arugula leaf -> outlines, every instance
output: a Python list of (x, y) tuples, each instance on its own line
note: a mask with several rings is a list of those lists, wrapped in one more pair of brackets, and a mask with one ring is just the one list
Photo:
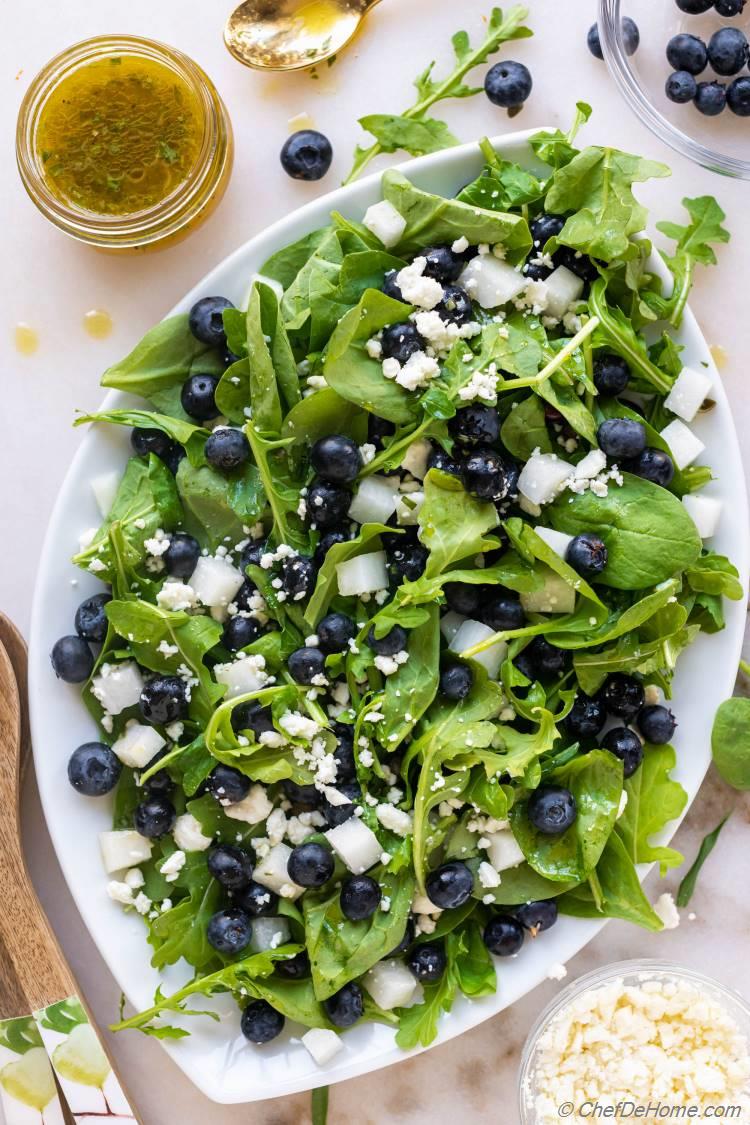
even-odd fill
[(463, 188), (457, 197), (461, 202), (484, 209), (504, 212), (512, 208), (519, 208), (541, 198), (544, 193), (543, 183), (534, 175), (517, 164), (502, 158), (494, 149), (488, 139), (484, 138), (480, 142), (480, 148), (486, 160), (486, 166), (482, 173), (475, 181)]
[(208, 941), (206, 931), (211, 917), (221, 907), (222, 891), (218, 883), (209, 876), (206, 868), (206, 879), (202, 886), (196, 884), (189, 896), (153, 920), (149, 929), (149, 942), (153, 948), (152, 965), (159, 970), (183, 958), (197, 970), (205, 970), (217, 964), (217, 954)]
[(703, 196), (692, 199), (685, 197), (682, 202), (689, 214), (690, 222), (685, 226), (670, 222), (659, 222), (655, 225), (659, 231), (676, 242), (675, 252), (671, 255), (662, 251), (662, 256), (674, 278), (672, 294), (668, 300), (654, 300), (652, 295), (645, 294), (645, 301), (651, 304), (661, 319), (668, 319), (670, 324), (678, 328), (681, 323), (693, 279), (695, 264), (714, 265), (718, 262), (712, 244), (729, 243), (730, 233), (721, 225), (727, 217), (713, 196)]
[(601, 278), (592, 285), (588, 298), (590, 311), (599, 321), (594, 340), (610, 346), (626, 360), (632, 372), (639, 375), (658, 390), (662, 394), (668, 394), (673, 384), (673, 377), (660, 370), (650, 358), (644, 341), (638, 334), (626, 314), (607, 303), (607, 281)]
[(558, 899), (559, 909), (564, 914), (587, 918), (615, 917), (631, 922), (653, 932), (658, 932), (663, 929), (663, 923), (653, 910), (641, 886), (636, 868), (616, 830), (608, 840), (594, 874), (588, 885), (584, 884), (565, 893)]
[(717, 710), (714, 720), (711, 738), (713, 762), (724, 781), (739, 791), (750, 790), (750, 698), (742, 697), (732, 697), (721, 704)]
[(683, 857), (672, 848), (652, 845), (650, 839), (683, 812), (688, 798), (682, 786), (670, 777), (676, 763), (676, 754), (671, 746), (647, 746), (644, 750), (644, 757), (641, 767), (625, 783), (628, 800), (625, 810), (617, 823), (617, 831), (634, 863), (660, 862), (662, 877), (668, 869), (681, 863)]
[(694, 563), (686, 568), (685, 578), (691, 589), (697, 592), (724, 596), (735, 601), (743, 599), (744, 592), (737, 568), (725, 557), (712, 552), (704, 552)]
[(242, 527), (255, 523), (264, 511), (266, 500), (259, 469), (250, 463), (232, 473), (223, 473), (207, 465), (195, 467), (184, 459), (179, 466), (176, 479), (177, 487), (184, 510), (184, 530), (195, 537), (201, 544), (213, 550), (225, 544), (228, 536), (233, 545), (246, 537)]
[(571, 162), (578, 152), (573, 143), (582, 125), (590, 119), (592, 108), (584, 102), (577, 102), (576, 107), (576, 115), (570, 131), (566, 134), (560, 130), (546, 131), (541, 131), (532, 136), (529, 142), (534, 152), (540, 160), (551, 168), (556, 169), (563, 167)]
[(499, 519), (495, 505), (470, 497), (455, 477), (431, 468), (425, 477), (423, 486), (425, 498), (418, 515), (420, 540), (430, 551), (425, 573), (427, 579), (441, 574), (452, 565), (494, 547), (495, 540), (485, 538), (486, 533), (498, 525)]
[(195, 424), (155, 412), (136, 410), (115, 410), (82, 415), (75, 420), (74, 426), (90, 423), (102, 422), (130, 427), (155, 429), (164, 433), (184, 447), (191, 465), (198, 466), (205, 464), (204, 449), (205, 443), (211, 432)]
[(355, 557), (367, 550), (371, 550), (377, 545), (372, 542), (383, 533), (392, 533), (392, 528), (379, 524), (363, 524), (354, 539), (335, 544), (329, 549), (318, 572), (315, 588), (310, 598), (304, 613), (304, 618), (312, 630), (325, 614), (332, 599), (337, 593), (336, 567), (342, 562)]
[(720, 833), (730, 817), (731, 812), (724, 817), (714, 829), (703, 838), (695, 860), (686, 874), (681, 881), (676, 898), (676, 905), (683, 908), (688, 906), (694, 893), (698, 878), (704, 864), (713, 850), (718, 840)]
[(458, 143), (442, 121), (427, 117), (428, 110), (438, 102), (448, 99), (469, 97), (481, 91), (481, 87), (470, 87), (463, 81), (468, 72), (488, 59), (506, 41), (528, 37), (533, 34), (522, 22), (528, 15), (527, 9), (515, 5), (505, 16), (499, 8), (493, 8), (487, 27), (485, 39), (477, 48), (472, 48), (467, 33), (461, 30), (451, 38), (456, 61), (453, 71), (440, 82), (432, 77), (434, 61), (416, 78), (417, 101), (399, 117), (389, 118), (382, 115), (371, 115), (360, 119), (360, 124), (375, 137), (375, 143), (365, 148), (358, 145), (355, 149), (353, 166), (343, 183), (352, 182), (376, 156), (383, 152), (393, 152), (401, 148), (413, 155), (434, 151)]
[(312, 1089), (311, 1098), (311, 1117), (312, 1125), (327, 1125), (329, 1098), (329, 1086)]
[(216, 350), (198, 341), (190, 332), (188, 314), (180, 314), (161, 322), (149, 331), (129, 355), (106, 370), (101, 381), (102, 386), (116, 388), (147, 398), (182, 383), (193, 373), (220, 375), (224, 369), (221, 357)]

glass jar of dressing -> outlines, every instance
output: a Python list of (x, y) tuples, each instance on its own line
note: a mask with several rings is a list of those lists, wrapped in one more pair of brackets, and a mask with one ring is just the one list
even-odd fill
[(233, 159), (233, 138), (228, 114), (212, 82), (197, 64), (179, 51), (148, 39), (121, 35), (96, 37), (74, 45), (50, 61), (32, 82), (19, 112), (16, 147), (18, 166), (26, 190), (40, 211), (64, 233), (106, 250), (141, 250), (160, 247), (177, 240), (201, 223), (217, 205), (227, 185)]

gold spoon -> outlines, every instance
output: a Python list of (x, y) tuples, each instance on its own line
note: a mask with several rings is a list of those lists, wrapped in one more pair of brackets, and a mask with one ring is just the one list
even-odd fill
[(283, 71), (311, 67), (333, 56), (352, 39), (365, 15), (380, 0), (245, 0), (229, 16), (225, 25), (224, 38), (230, 53), (242, 63), (253, 68)]

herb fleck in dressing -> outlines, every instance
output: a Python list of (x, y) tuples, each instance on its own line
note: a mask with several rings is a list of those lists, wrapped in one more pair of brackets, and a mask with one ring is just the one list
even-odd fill
[(152, 207), (166, 198), (188, 178), (200, 151), (204, 130), (203, 115), (196, 95), (183, 78), (164, 64), (148, 58), (123, 55), (92, 61), (74, 70), (54, 88), (42, 113), (36, 141), (49, 188), (65, 203), (98, 214), (126, 215)]

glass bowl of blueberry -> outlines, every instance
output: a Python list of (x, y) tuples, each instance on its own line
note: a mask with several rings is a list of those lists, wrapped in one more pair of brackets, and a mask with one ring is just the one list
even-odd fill
[(599, 0), (599, 23), (589, 34), (589, 49), (604, 58), (624, 98), (640, 119), (660, 138), (678, 152), (706, 168), (737, 178), (750, 179), (750, 119), (750, 59), (750, 0), (629, 0)]

